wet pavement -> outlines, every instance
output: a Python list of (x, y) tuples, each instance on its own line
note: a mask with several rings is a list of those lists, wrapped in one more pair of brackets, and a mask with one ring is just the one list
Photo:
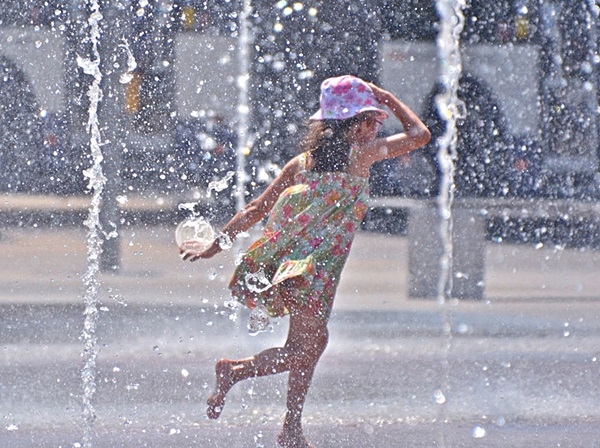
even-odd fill
[[(488, 243), (485, 301), (439, 302), (407, 298), (407, 237), (360, 232), (342, 280), (331, 323), (330, 344), (317, 369), (305, 412), (305, 431), (316, 447), (600, 447), (600, 392), (597, 387), (600, 350), (600, 251)], [(179, 260), (174, 241), (174, 225), (127, 227), (121, 230), (122, 266), (119, 274), (102, 273), (98, 325), (97, 388), (93, 402), (97, 417), (93, 430), (93, 447), (273, 447), (284, 412), (285, 376), (256, 379), (234, 387), (221, 418), (215, 422), (204, 417), (204, 401), (213, 382), (212, 365), (219, 356), (246, 356), (284, 340), (286, 320), (277, 321), (272, 332), (249, 337), (244, 327), (248, 312), (227, 307), (227, 282), (240, 246), (211, 260), (189, 264)], [(83, 300), (85, 289), (81, 278), (86, 269), (85, 231), (78, 227), (50, 228), (40, 225), (33, 227), (8, 226), (0, 230), (0, 406), (1, 412), (0, 447), (81, 447), (84, 428), (81, 399)]]

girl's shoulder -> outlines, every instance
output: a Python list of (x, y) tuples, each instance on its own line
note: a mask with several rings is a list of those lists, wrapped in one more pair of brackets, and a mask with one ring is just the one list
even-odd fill
[(280, 172), (278, 177), (281, 177), (282, 179), (286, 179), (286, 182), (291, 182), (291, 184), (297, 183), (297, 177), (300, 175), (305, 174), (309, 169), (310, 171), (311, 163), (310, 153), (306, 152), (297, 155), (287, 162), (286, 164)]
[(371, 166), (374, 163), (388, 158), (388, 152), (387, 147), (383, 138), (379, 138), (363, 145), (353, 145), (353, 153), (350, 159), (350, 165), (348, 168), (348, 172), (355, 174), (359, 176), (368, 177)]

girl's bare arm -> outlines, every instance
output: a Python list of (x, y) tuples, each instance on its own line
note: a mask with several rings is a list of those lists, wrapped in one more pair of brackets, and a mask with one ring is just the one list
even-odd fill
[(236, 235), (249, 229), (255, 224), (265, 218), (271, 210), (282, 192), (287, 188), (294, 184), (294, 178), (298, 170), (298, 156), (286, 164), (278, 176), (265, 190), (260, 196), (249, 203), (240, 211), (223, 227), (222, 232), (230, 238), (234, 239)]
[[(225, 235), (232, 240), (240, 233), (248, 230), (255, 224), (265, 218), (271, 210), (282, 192), (287, 188), (294, 184), (294, 178), (299, 169), (299, 156), (287, 163), (279, 175), (265, 190), (260, 196), (249, 203), (241, 210), (235, 214), (232, 218), (223, 228), (221, 233)], [(200, 258), (210, 258), (222, 250), (219, 243), (219, 238), (217, 238), (210, 247), (201, 252), (195, 251), (192, 245), (185, 245), (180, 248), (180, 252), (183, 256), (184, 260), (194, 261)]]
[(370, 84), (374, 94), (379, 103), (388, 107), (394, 116), (399, 120), (403, 127), (404, 132), (399, 133), (385, 138), (379, 138), (375, 140), (367, 146), (365, 153), (368, 163), (371, 164), (380, 160), (397, 157), (427, 144), (431, 138), (431, 134), (429, 130), (425, 125), (413, 111), (391, 93), (373, 84)]

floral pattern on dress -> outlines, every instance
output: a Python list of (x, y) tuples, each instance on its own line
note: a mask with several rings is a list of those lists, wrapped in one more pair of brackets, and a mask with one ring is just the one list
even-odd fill
[(369, 179), (343, 172), (329, 172), (321, 173), (303, 170), (296, 177), (296, 184), (283, 191), (272, 210), (262, 236), (250, 246), (237, 267), (229, 286), (235, 298), (252, 309), (260, 305), (264, 306), (272, 317), (280, 317), (287, 313), (280, 292), (285, 280), (294, 279), (295, 300), (310, 307), (316, 316), (326, 318), (330, 315), (336, 290), (356, 232), (367, 209)]

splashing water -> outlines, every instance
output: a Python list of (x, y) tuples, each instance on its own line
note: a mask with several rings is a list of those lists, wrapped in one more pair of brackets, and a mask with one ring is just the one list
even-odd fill
[(215, 237), (215, 232), (210, 223), (202, 217), (192, 217), (181, 222), (176, 229), (175, 236), (177, 245), (180, 246), (186, 241), (195, 241), (198, 245), (196, 250), (201, 250), (201, 246), (205, 249), (209, 247), (213, 242)]
[(264, 306), (260, 305), (255, 308), (251, 310), (249, 315), (247, 327), (249, 336), (254, 336), (260, 333), (265, 332), (272, 332), (274, 328), (267, 310)]
[(127, 40), (123, 38), (123, 43), (118, 46), (124, 49), (127, 55), (127, 71), (120, 76), (119, 82), (123, 84), (127, 84), (131, 82), (134, 77), (133, 73), (137, 67), (137, 63), (134, 57)]
[[(252, 309), (249, 315), (247, 328), (250, 335), (256, 335), (262, 332), (273, 331), (270, 317), (267, 310), (263, 305), (259, 304), (256, 308)], [(273, 286), (262, 269), (256, 273), (246, 274), (245, 279), (246, 287), (251, 291), (257, 294), (260, 294), (268, 290)]]
[(230, 250), (233, 246), (233, 242), (231, 238), (226, 234), (221, 232), (219, 232), (218, 236), (218, 240), (220, 248), (225, 251), (226, 250)]
[[(440, 234), (443, 250), (440, 260), (440, 276), (438, 284), (438, 301), (442, 305), (443, 319), (443, 331), (446, 336), (442, 362), (442, 387), (435, 392), (436, 402), (439, 406), (438, 422), (444, 423), (448, 395), (450, 370), (448, 358), (452, 343), (452, 329), (446, 303), (452, 292), (452, 262), (453, 244), (452, 239), (453, 229), (452, 208), (454, 196), (454, 173), (457, 154), (457, 120), (465, 116), (465, 107), (458, 97), (458, 89), (462, 68), (460, 48), (460, 35), (464, 26), (464, 17), (462, 10), (466, 7), (465, 0), (436, 0), (436, 8), (440, 18), (440, 30), (436, 39), (440, 72), (440, 81), (442, 85), (442, 92), (436, 96), (435, 101), (439, 115), (446, 123), (445, 131), (438, 141), (438, 158), (442, 174), (439, 194), (437, 201), (440, 218)], [(444, 431), (440, 431), (440, 446), (446, 447)]]
[(440, 17), (440, 31), (437, 37), (438, 56), (440, 63), (440, 82), (442, 86), (442, 92), (436, 96), (435, 101), (439, 115), (446, 124), (444, 132), (438, 141), (438, 158), (442, 174), (439, 194), (437, 200), (441, 222), (440, 231), (443, 247), (443, 254), (440, 261), (441, 267), (441, 273), (438, 285), (438, 298), (442, 303), (450, 296), (452, 289), (452, 254), (453, 250), (452, 237), (453, 224), (452, 215), (452, 208), (454, 197), (454, 179), (455, 161), (457, 157), (457, 120), (465, 117), (465, 105), (458, 97), (458, 89), (462, 68), (460, 49), (460, 34), (464, 26), (464, 17), (461, 10), (466, 6), (465, 0), (438, 0), (435, 4)]
[(195, 209), (198, 204), (198, 202), (193, 202), (189, 203), (180, 203), (178, 206), (178, 210), (181, 210), (188, 211), (192, 217), (197, 217), (198, 213)]
[(224, 178), (215, 181), (211, 181), (208, 186), (207, 191), (207, 197), (210, 197), (212, 191), (218, 192), (223, 190), (227, 188), (231, 179), (235, 175), (235, 171), (228, 171)]
[(266, 291), (273, 286), (267, 278), (264, 271), (260, 270), (260, 271), (254, 274), (246, 274), (245, 278), (245, 282), (248, 289), (253, 292), (257, 293), (261, 293)]
[(84, 424), (83, 447), (91, 447), (91, 434), (96, 415), (92, 402), (96, 389), (96, 359), (98, 354), (96, 328), (98, 316), (99, 272), (99, 260), (102, 249), (102, 240), (100, 234), (100, 207), (102, 195), (106, 180), (102, 170), (103, 155), (100, 146), (100, 135), (98, 119), (98, 106), (102, 96), (101, 87), (102, 75), (100, 69), (100, 56), (98, 48), (100, 37), (100, 22), (102, 18), (98, 1), (91, 1), (89, 19), (92, 59), (77, 58), (78, 65), (82, 68), (85, 74), (93, 76), (93, 81), (89, 88), (88, 95), (90, 102), (87, 127), (90, 134), (90, 147), (93, 163), (91, 167), (84, 171), (84, 175), (89, 179), (88, 188), (93, 192), (88, 217), (84, 223), (88, 229), (87, 242), (87, 269), (83, 279), (86, 290), (84, 298), (85, 309), (82, 336), (84, 343), (83, 355), (84, 365), (81, 372), (83, 395), (83, 412)]

